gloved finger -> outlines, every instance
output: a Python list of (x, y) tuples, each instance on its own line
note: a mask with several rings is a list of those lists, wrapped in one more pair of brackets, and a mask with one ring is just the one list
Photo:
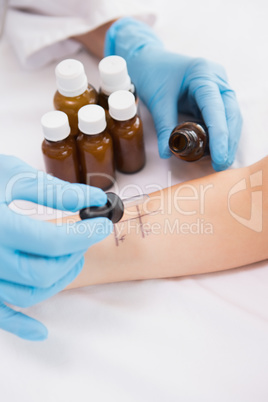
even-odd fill
[[(116, 54), (126, 59), (130, 55), (134, 55), (139, 49), (148, 44), (160, 47), (164, 46), (160, 40), (147, 24), (145, 24), (138, 20), (134, 19), (130, 17), (125, 17), (120, 19), (113, 23), (109, 29), (106, 34), (104, 46), (104, 55), (107, 56)], [(125, 40), (127, 36), (128, 40)]]
[(160, 157), (165, 159), (170, 157), (172, 154), (169, 148), (169, 138), (172, 131), (178, 123), (178, 113), (177, 104), (172, 97), (172, 99), (166, 96), (164, 97), (158, 94), (158, 99), (150, 109), (153, 118), (158, 140), (158, 148)]
[(67, 285), (71, 283), (81, 271), (84, 263), (84, 257), (82, 257), (76, 264), (71, 271), (70, 271), (62, 278), (57, 282), (51, 286), (47, 288), (40, 288), (21, 285), (5, 281), (0, 280), (0, 299), (4, 302), (20, 307), (29, 307), (51, 297), (67, 287)]
[(228, 165), (230, 166), (234, 161), (235, 156), (237, 149), (241, 133), (242, 125), (242, 116), (240, 110), (234, 91), (229, 90), (222, 93), (222, 98), (225, 106), (226, 116), (229, 133), (228, 157)]
[(2, 280), (19, 284), (41, 288), (48, 288), (65, 276), (76, 264), (80, 260), (83, 255), (82, 251), (73, 254), (60, 257), (50, 257), (48, 258), (30, 254), (26, 254), (19, 251), (15, 251), (9, 248), (0, 247), (1, 262), (0, 269), (0, 278)]
[(34, 341), (46, 340), (48, 332), (46, 327), (40, 322), (20, 312), (15, 311), (9, 307), (4, 304), (0, 302), (0, 329), (7, 331), (23, 339)]
[(40, 205), (44, 205), (52, 208), (74, 212), (88, 206), (99, 206), (104, 205), (107, 201), (107, 196), (100, 188), (92, 187), (82, 184), (73, 184), (59, 179), (43, 172), (34, 169), (30, 167), (22, 165), (21, 169), (16, 169), (13, 175), (9, 175), (9, 179), (6, 183), (4, 191), (4, 201), (8, 204), (13, 200), (21, 199), (34, 202)]
[(197, 80), (193, 80), (190, 84), (190, 92), (194, 97), (201, 112), (209, 133), (209, 143), (212, 162), (215, 164), (221, 165), (226, 163), (228, 156), (228, 143), (229, 133), (227, 124), (224, 104), (218, 87), (215, 83), (201, 79)]
[(94, 244), (102, 240), (112, 232), (113, 228), (112, 222), (106, 218), (97, 218), (59, 225), (48, 222), (35, 220), (23, 215), (20, 215), (11, 210), (5, 205), (1, 204), (0, 209), (1, 222), (0, 231), (0, 243), (4, 246), (27, 253), (44, 256), (53, 257), (61, 256), (71, 254), (85, 250)]

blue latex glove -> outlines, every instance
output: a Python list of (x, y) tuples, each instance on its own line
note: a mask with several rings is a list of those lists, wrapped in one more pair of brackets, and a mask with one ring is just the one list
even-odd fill
[(50, 297), (66, 287), (81, 271), (84, 260), (83, 254), (91, 245), (105, 238), (112, 231), (113, 225), (108, 219), (102, 218), (80, 221), (68, 226), (67, 224), (59, 226), (49, 222), (35, 220), (27, 216), (19, 214), (11, 210), (8, 205), (12, 200), (21, 199), (58, 209), (75, 212), (84, 207), (92, 205), (99, 206), (105, 204), (107, 200), (106, 194), (100, 189), (84, 185), (68, 183), (36, 170), (15, 157), (0, 155), (0, 214), (1, 218), (0, 233), (0, 328), (27, 340), (44, 340), (47, 336), (47, 330), (44, 325), (20, 312), (15, 311), (4, 303), (20, 307), (28, 307)]
[(122, 57), (127, 61), (129, 73), (139, 96), (152, 114), (158, 138), (159, 155), (163, 158), (167, 158), (171, 156), (168, 144), (171, 131), (178, 123), (178, 112), (191, 114), (198, 118), (202, 117), (209, 131), (210, 149), (213, 168), (218, 171), (225, 169), (233, 163), (239, 140), (242, 124), (242, 120), (235, 94), (228, 84), (225, 71), (221, 66), (201, 58), (193, 58), (186, 56), (172, 53), (166, 50), (158, 38), (148, 26), (131, 18), (124, 18), (114, 23), (107, 32), (105, 43), (105, 56), (116, 54)]

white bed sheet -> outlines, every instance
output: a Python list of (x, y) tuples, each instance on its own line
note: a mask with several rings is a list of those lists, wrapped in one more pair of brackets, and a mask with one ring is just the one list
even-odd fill
[[(73, 401), (160, 402), (194, 401), (264, 402), (268, 400), (268, 265), (266, 261), (226, 272), (174, 279), (141, 281), (101, 285), (63, 292), (44, 302), (24, 311), (45, 323), (49, 329), (49, 338), (44, 343), (34, 343), (24, 341), (4, 332), (0, 332), (0, 400), (4, 402), (69, 402)], [(244, 119), (243, 133), (234, 167), (245, 166), (255, 162), (268, 154), (268, 132), (267, 128), (268, 108), (268, 52), (267, 3), (263, 0), (188, 1), (175, 5), (172, 0), (163, 2), (157, 1), (155, 5), (161, 15), (156, 26), (157, 31), (171, 50), (212, 59), (225, 65), (231, 83), (237, 93)], [(0, 45), (0, 86), (1, 90), (0, 125), (1, 153), (13, 154), (40, 169), (44, 168), (40, 147), (42, 140), (40, 116), (52, 108), (52, 99), (55, 88), (54, 63), (36, 72), (22, 71), (4, 38)], [(213, 173), (208, 160), (190, 165), (173, 159), (159, 160), (152, 121), (145, 108), (141, 107), (146, 136), (147, 165), (143, 171), (131, 177), (131, 183), (139, 184), (145, 193), (151, 183), (165, 187), (170, 181), (174, 183)], [(84, 63), (91, 83), (98, 87), (97, 62), (83, 51), (75, 56)], [(130, 176), (118, 175), (120, 188), (129, 183)]]

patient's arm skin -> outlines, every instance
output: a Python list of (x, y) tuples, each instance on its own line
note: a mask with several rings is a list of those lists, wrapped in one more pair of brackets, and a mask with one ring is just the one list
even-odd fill
[(268, 156), (259, 162), (249, 167), (221, 172), (195, 180), (179, 184), (152, 194), (147, 202), (137, 207), (126, 210), (123, 218), (115, 227), (114, 233), (101, 242), (91, 247), (86, 253), (83, 271), (68, 288), (74, 288), (93, 284), (132, 280), (174, 277), (185, 275), (199, 274), (230, 269), (266, 259), (268, 255)]

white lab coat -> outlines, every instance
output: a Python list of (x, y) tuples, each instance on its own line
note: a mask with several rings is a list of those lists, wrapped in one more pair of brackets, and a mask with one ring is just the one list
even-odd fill
[(125, 16), (134, 16), (143, 20), (152, 25), (155, 19), (155, 15), (150, 8), (140, 4), (134, 0), (38, 0), (10, 0), (5, 25), (5, 32), (22, 65), (27, 68), (38, 68), (54, 60), (60, 59), (71, 55), (79, 50), (81, 45), (75, 41), (68, 38), (88, 32), (109, 21)]

